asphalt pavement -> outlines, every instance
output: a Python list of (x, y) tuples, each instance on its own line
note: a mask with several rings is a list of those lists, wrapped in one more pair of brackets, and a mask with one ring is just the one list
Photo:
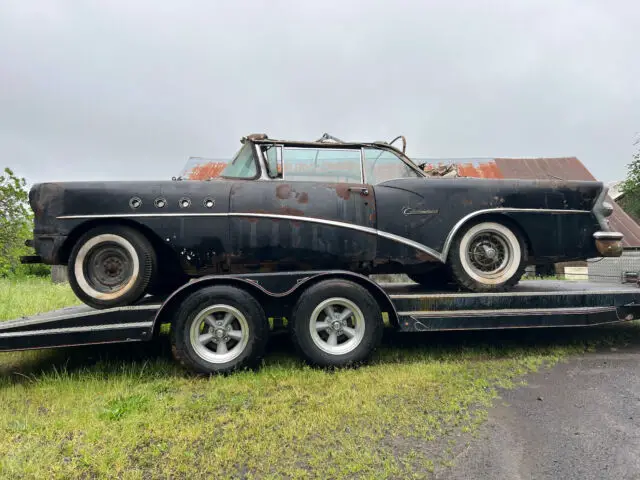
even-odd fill
[(490, 479), (494, 480), (543, 479), (640, 479), (640, 344), (629, 348), (610, 349), (577, 357), (527, 377), (527, 386), (501, 392), (500, 397), (489, 411), (488, 421), (481, 427), (477, 437), (468, 439), (468, 446), (460, 448), (453, 460), (453, 467), (439, 470), (435, 476), (442, 479)]

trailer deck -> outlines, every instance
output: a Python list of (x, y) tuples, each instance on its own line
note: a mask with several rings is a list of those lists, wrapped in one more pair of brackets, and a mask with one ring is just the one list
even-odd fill
[[(635, 285), (614, 285), (567, 281), (531, 281), (524, 281), (511, 292), (483, 294), (428, 291), (416, 284), (380, 284), (396, 311), (399, 331), (408, 332), (458, 330), (589, 326), (629, 321), (640, 318), (640, 288)], [(137, 305), (100, 310), (96, 310), (84, 305), (62, 309), (0, 323), (0, 351), (5, 351), (109, 343), (147, 341), (153, 338), (157, 315), (166, 300), (148, 297)]]
[(417, 284), (388, 284), (384, 286), (399, 314), (401, 331), (429, 331), (554, 327), (589, 326), (633, 320), (640, 317), (640, 287), (633, 285), (619, 285), (569, 281), (531, 280), (522, 282), (509, 292), (483, 294), (471, 293), (423, 292)]

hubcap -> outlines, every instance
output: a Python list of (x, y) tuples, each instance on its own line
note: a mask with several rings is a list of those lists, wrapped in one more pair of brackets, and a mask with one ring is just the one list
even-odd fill
[(198, 313), (191, 325), (190, 332), (190, 342), (196, 354), (210, 363), (226, 363), (238, 357), (244, 350), (247, 345), (249, 337), (249, 325), (247, 319), (239, 310), (232, 306), (223, 304), (218, 304), (206, 308)]
[(100, 292), (111, 292), (116, 291), (125, 286), (131, 278), (132, 274), (132, 259), (127, 250), (120, 245), (113, 243), (104, 243), (96, 246), (89, 252), (84, 262), (85, 270), (85, 277), (90, 285), (96, 290)]
[(364, 336), (365, 322), (363, 313), (355, 303), (345, 298), (335, 297), (322, 301), (312, 312), (309, 324), (311, 337), (315, 345), (325, 352), (334, 355), (341, 355), (351, 352), (360, 344)]
[(467, 252), (467, 257), (471, 267), (480, 275), (493, 275), (499, 273), (506, 268), (511, 259), (511, 252), (507, 240), (498, 232), (488, 231), (477, 233), (471, 240)]

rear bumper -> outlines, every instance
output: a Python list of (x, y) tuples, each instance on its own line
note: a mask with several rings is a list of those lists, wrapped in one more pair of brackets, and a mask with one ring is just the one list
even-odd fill
[(593, 236), (595, 240), (596, 249), (602, 257), (621, 257), (623, 250), (622, 241), (623, 235), (622, 233), (616, 232), (598, 231)]
[(19, 261), (23, 264), (36, 264), (43, 263), (42, 259), (40, 256), (36, 255), (31, 255), (33, 256), (21, 256)]
[(25, 243), (26, 245), (34, 248), (36, 255), (21, 257), (21, 263), (42, 263), (52, 265), (60, 264), (60, 250), (67, 237), (66, 235), (35, 235), (34, 240), (27, 240)]

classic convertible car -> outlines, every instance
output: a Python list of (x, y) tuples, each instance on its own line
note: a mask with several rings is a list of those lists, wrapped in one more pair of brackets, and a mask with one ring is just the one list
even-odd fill
[(393, 142), (347, 143), (326, 135), (318, 141), (286, 141), (270, 139), (262, 133), (243, 137), (241, 148), (217, 178), (207, 181), (81, 182), (37, 184), (30, 190), (29, 201), (35, 215), (34, 244), (37, 255), (24, 261), (67, 265), (71, 287), (81, 300), (97, 309), (134, 303), (147, 293), (167, 292), (192, 278), (214, 273), (238, 273), (311, 269), (346, 269), (363, 273), (405, 273), (423, 285), (457, 284), (462, 289), (480, 292), (504, 291), (518, 282), (527, 264), (547, 264), (621, 254), (621, 234), (610, 231), (606, 218), (613, 210), (605, 200), (606, 190), (601, 182), (544, 181), (429, 178)]

